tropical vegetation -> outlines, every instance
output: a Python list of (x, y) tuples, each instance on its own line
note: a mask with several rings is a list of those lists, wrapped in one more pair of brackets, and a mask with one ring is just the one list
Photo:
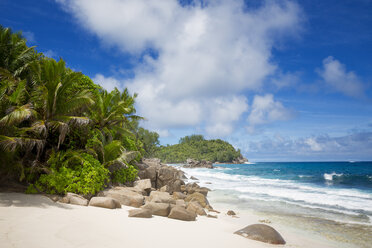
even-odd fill
[(136, 162), (143, 157), (159, 157), (164, 162), (184, 162), (187, 158), (204, 159), (212, 161), (229, 162), (240, 156), (240, 150), (236, 151), (230, 144), (221, 140), (205, 140), (203, 136), (197, 135), (188, 136), (181, 139), (179, 144), (171, 146), (160, 146), (158, 134), (140, 127), (138, 122), (143, 118), (137, 115), (135, 107), (136, 94), (131, 95), (127, 89), (120, 91), (116, 88), (109, 92), (94, 83), (88, 76), (67, 67), (65, 61), (61, 59), (57, 61), (38, 52), (35, 47), (29, 47), (21, 33), (14, 33), (8, 28), (0, 26), (0, 184), (17, 181), (28, 186), (27, 193), (42, 192), (56, 194), (71, 192), (87, 195), (93, 195), (107, 186), (117, 183), (124, 184), (135, 180), (137, 176)]
[(214, 162), (224, 162), (228, 163), (233, 161), (235, 159), (241, 157), (241, 153), (239, 149), (237, 150), (229, 143), (220, 139), (211, 140), (207, 140), (201, 135), (190, 135), (192, 136), (187, 136), (180, 139), (179, 144), (164, 146), (160, 147), (155, 154), (156, 157), (160, 158), (163, 162), (168, 163), (183, 163), (189, 158), (200, 160), (206, 160)]
[(17, 180), (29, 186), (28, 192), (64, 193), (68, 191), (87, 195), (95, 193), (112, 183), (124, 183), (134, 180), (138, 173), (134, 162), (149, 152), (144, 150), (142, 141), (144, 129), (138, 128), (138, 121), (143, 118), (136, 115), (135, 104), (136, 94), (130, 95), (127, 89), (120, 91), (116, 89), (109, 92), (97, 85), (87, 76), (68, 68), (62, 58), (58, 61), (47, 57), (36, 51), (35, 47), (28, 47), (21, 33), (13, 33), (10, 29), (0, 26), (0, 178), (2, 182)]

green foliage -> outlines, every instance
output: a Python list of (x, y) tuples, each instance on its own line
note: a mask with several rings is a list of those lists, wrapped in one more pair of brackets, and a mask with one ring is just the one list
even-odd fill
[(189, 158), (200, 160), (206, 160), (214, 162), (230, 162), (241, 155), (240, 150), (236, 150), (232, 145), (227, 142), (223, 141), (219, 139), (213, 140), (205, 140), (202, 135), (191, 135), (180, 139), (180, 143), (175, 145), (170, 146), (162, 147), (156, 152), (155, 156), (159, 158), (166, 163), (181, 163), (185, 162)]
[(134, 159), (139, 159), (143, 150), (141, 141), (137, 139), (132, 127), (132, 123), (144, 118), (135, 115), (136, 111), (134, 106), (136, 94), (130, 95), (127, 89), (108, 92), (97, 85), (88, 77), (67, 67), (63, 60), (56, 61), (39, 53), (32, 47), (28, 47), (25, 40), (20, 33), (14, 33), (8, 28), (0, 27), (0, 180), (19, 180), (31, 183), (28, 192), (33, 193), (38, 192), (63, 193), (68, 191), (83, 194), (94, 194), (103, 187), (106, 181), (110, 179), (109, 170), (115, 174), (114, 178), (121, 182), (134, 180), (137, 170), (133, 167), (115, 172), (118, 168), (124, 168)]
[(137, 134), (138, 139), (142, 142), (144, 151), (144, 156), (147, 157), (153, 157), (158, 150), (159, 148), (159, 134), (155, 133), (157, 132), (152, 132), (148, 130), (141, 127), (141, 128), (138, 129)]
[(50, 165), (50, 173), (41, 175), (35, 185), (40, 190), (51, 194), (72, 192), (74, 193), (86, 195), (93, 195), (104, 188), (105, 183), (109, 177), (109, 171), (101, 165), (99, 161), (95, 159), (92, 155), (85, 153), (80, 154), (76, 152), (69, 151), (65, 153), (63, 152), (53, 153), (48, 161)]
[(200, 142), (205, 140), (203, 136), (201, 135), (189, 135), (191, 136), (186, 136), (180, 139), (179, 142), (181, 144), (187, 143)]
[(128, 165), (128, 168), (123, 168), (116, 171), (112, 174), (112, 181), (116, 183), (122, 183), (131, 182), (135, 180), (137, 176), (138, 172), (138, 170), (132, 165)]

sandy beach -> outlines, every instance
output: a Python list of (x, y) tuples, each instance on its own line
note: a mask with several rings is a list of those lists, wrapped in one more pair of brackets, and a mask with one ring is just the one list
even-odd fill
[[(247, 239), (232, 233), (250, 224), (258, 223), (259, 216), (252, 215), (238, 216), (241, 218), (233, 218), (222, 212), (218, 215), (218, 219), (199, 217), (193, 222), (187, 222), (156, 216), (150, 219), (128, 218), (128, 210), (133, 208), (124, 206), (120, 209), (113, 210), (94, 207), (88, 207), (57, 203), (44, 196), (38, 195), (29, 195), (18, 193), (0, 193), (0, 242), (2, 248), (17, 247), (41, 248), (46, 247), (107, 247), (111, 248), (127, 246), (139, 248), (152, 247), (161, 247), (165, 248), (176, 247), (258, 247), (277, 247), (273, 245)], [(273, 223), (272, 226), (281, 233), (287, 243), (284, 247), (340, 247), (336, 243), (316, 237), (309, 233), (306, 233)]]

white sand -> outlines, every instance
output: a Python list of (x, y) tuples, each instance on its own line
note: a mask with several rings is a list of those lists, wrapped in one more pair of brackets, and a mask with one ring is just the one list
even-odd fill
[[(232, 233), (248, 225), (257, 223), (259, 217), (254, 215), (237, 218), (232, 218), (222, 213), (218, 215), (218, 219), (200, 217), (194, 222), (186, 222), (155, 216), (151, 219), (129, 218), (128, 213), (129, 207), (113, 210), (94, 207), (87, 207), (56, 203), (46, 197), (38, 195), (28, 195), (16, 193), (0, 193), (0, 248), (13, 247), (26, 248), (93, 247), (102, 248), (107, 247), (111, 248), (122, 247), (139, 248), (152, 247), (171, 248), (196, 247), (210, 248), (269, 247), (281, 247), (247, 239)], [(299, 247), (304, 248), (309, 247), (337, 247), (336, 244), (318, 238), (306, 233), (302, 233), (298, 230), (292, 230), (285, 227), (272, 224), (274, 228), (282, 234), (287, 243), (284, 247)]]

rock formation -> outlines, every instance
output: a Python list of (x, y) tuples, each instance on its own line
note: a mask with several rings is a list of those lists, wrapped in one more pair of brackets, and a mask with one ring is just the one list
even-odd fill
[(139, 169), (138, 176), (142, 179), (150, 179), (152, 187), (158, 189), (162, 188), (163, 186), (167, 186), (168, 193), (179, 192), (181, 191), (181, 186), (185, 184), (183, 179), (186, 179), (184, 172), (173, 167), (160, 163), (160, 159), (142, 159), (141, 163), (138, 163), (137, 166)]
[(267, 225), (263, 224), (253, 224), (235, 232), (234, 233), (242, 236), (247, 238), (272, 244), (283, 244), (287, 243), (285, 241), (279, 233), (273, 228)]
[(99, 207), (104, 208), (113, 209), (117, 208), (121, 208), (121, 206), (120, 202), (112, 198), (108, 197), (93, 197), (89, 202), (89, 206)]
[(244, 157), (241, 155), (240, 156), (232, 161), (232, 163), (237, 164), (243, 164), (249, 161), (248, 160), (248, 159)]
[(186, 164), (182, 166), (186, 168), (204, 168), (213, 169), (213, 163), (209, 161), (203, 160), (199, 161), (192, 159), (188, 158), (190, 159), (187, 159)]

